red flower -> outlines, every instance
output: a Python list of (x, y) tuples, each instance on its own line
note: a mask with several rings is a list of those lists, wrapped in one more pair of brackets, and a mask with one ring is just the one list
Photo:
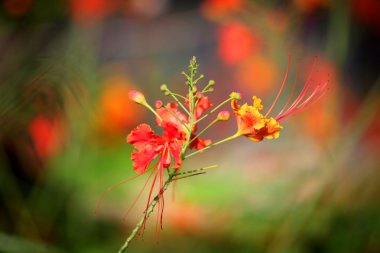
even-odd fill
[(196, 104), (195, 109), (195, 120), (197, 120), (203, 113), (205, 111), (212, 106), (212, 105), (208, 97), (203, 95), (202, 93), (198, 92), (196, 94), (197, 97), (195, 101)]
[[(185, 141), (190, 130), (189, 127), (189, 119), (182, 112), (178, 110), (178, 105), (173, 102), (168, 104), (164, 107), (162, 107), (162, 101), (157, 101), (155, 106), (159, 107), (156, 111), (161, 118), (162, 119), (157, 118), (156, 120), (158, 125), (166, 129), (166, 133), (169, 134), (174, 135), (175, 138)], [(195, 120), (199, 119), (203, 112), (212, 106), (209, 98), (200, 93), (197, 93), (197, 99), (195, 99), (195, 103), (196, 103), (194, 111), (195, 112), (194, 119)], [(207, 146), (211, 144), (211, 140), (207, 139), (196, 138), (190, 144), (190, 148), (202, 149)], [(196, 124), (193, 129), (190, 137), (192, 140), (195, 136)], [(186, 104), (189, 107), (188, 101)]]
[[(157, 101), (155, 106), (160, 107), (156, 109), (157, 114), (161, 117), (161, 119), (157, 117), (156, 120), (157, 125), (162, 127), (165, 129), (175, 128), (176, 129), (178, 133), (176, 134), (178, 139), (184, 139), (185, 137), (178, 136), (184, 134), (185, 136), (188, 131), (189, 123), (188, 119), (183, 113), (178, 110), (178, 106), (177, 103), (171, 102), (173, 103), (169, 103), (165, 106), (162, 106), (162, 102), (161, 101)], [(174, 133), (173, 131), (169, 131), (170, 133)]]
[[(196, 137), (195, 133), (196, 127), (190, 130), (190, 122), (189, 117), (178, 110), (178, 104), (173, 102), (163, 106), (161, 101), (156, 101), (157, 110), (153, 111), (156, 115), (156, 123), (164, 129), (162, 136), (156, 135), (149, 125), (145, 124), (141, 124), (131, 131), (131, 133), (127, 136), (126, 141), (134, 146), (135, 150), (132, 153), (131, 158), (133, 162), (133, 169), (141, 175), (152, 169), (148, 181), (153, 174), (152, 183), (150, 189), (146, 208), (148, 208), (152, 195), (153, 189), (157, 187), (158, 205), (158, 215), (161, 226), (162, 224), (162, 216), (164, 205), (163, 186), (164, 188), (164, 170), (170, 168), (175, 170), (179, 169), (182, 163), (182, 154), (185, 148), (188, 143), (190, 148), (202, 149), (211, 144), (211, 140), (204, 140)], [(211, 106), (211, 104), (208, 98), (199, 93), (194, 95), (195, 97), (194, 120), (200, 117), (203, 112)], [(151, 109), (144, 99), (142, 101), (143, 95), (137, 91), (131, 91), (130, 98), (134, 101), (139, 103)], [(149, 169), (150, 163), (157, 158), (157, 162)]]
[(158, 185), (157, 196), (159, 196), (158, 203), (158, 216), (162, 227), (162, 215), (164, 207), (164, 198), (163, 194), (164, 180), (164, 170), (173, 164), (171, 168), (176, 170), (179, 169), (182, 163), (181, 155), (181, 151), (185, 141), (175, 138), (177, 132), (177, 128), (167, 128), (165, 129), (162, 137), (155, 134), (148, 124), (141, 124), (131, 131), (131, 132), (127, 137), (127, 142), (133, 145), (136, 150), (132, 152), (133, 169), (140, 174), (142, 174), (146, 172), (150, 163), (156, 158), (158, 157), (156, 164), (152, 165), (154, 169), (151, 173), (148, 179), (149, 180), (151, 175), (154, 175), (150, 189), (146, 208), (146, 212), (149, 205), (153, 191), (156, 185)]
[(178, 169), (182, 162), (181, 156), (180, 155), (183, 143), (184, 141), (172, 138), (169, 137), (177, 135), (172, 133), (165, 131), (162, 137), (155, 134), (148, 124), (141, 124), (131, 131), (131, 132), (127, 137), (127, 142), (133, 145), (136, 150), (132, 152), (133, 169), (140, 174), (145, 173), (150, 163), (159, 155), (160, 155), (157, 167), (159, 169), (157, 170), (167, 168), (172, 164), (172, 157), (174, 160), (174, 165), (171, 167), (174, 169)]

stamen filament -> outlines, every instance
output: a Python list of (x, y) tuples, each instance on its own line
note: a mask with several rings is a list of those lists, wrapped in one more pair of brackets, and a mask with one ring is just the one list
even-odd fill
[(289, 55), (288, 59), (288, 63), (285, 75), (283, 81), (279, 90), (276, 97), (271, 106), (265, 115), (265, 117), (267, 117), (273, 109), (277, 102), (279, 98), (282, 93), (284, 87), (288, 76), (291, 62), (291, 55)]
[(289, 104), (291, 100), (293, 97), (296, 85), (297, 85), (298, 77), (298, 63), (297, 66), (297, 70), (295, 80), (292, 86), (292, 87), (289, 98), (288, 99), (281, 110), (280, 111), (277, 116), (281, 115), (286, 108)]
[(211, 110), (211, 111), (200, 118), (194, 123), (196, 124), (198, 123), (213, 113), (221, 107), (232, 100), (234, 98), (229, 97), (231, 98), (229, 98), (226, 100), (222, 102), (217, 106)]

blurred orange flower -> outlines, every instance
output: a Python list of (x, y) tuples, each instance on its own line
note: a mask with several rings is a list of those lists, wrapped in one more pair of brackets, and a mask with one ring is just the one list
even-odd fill
[(220, 57), (223, 62), (230, 65), (238, 63), (247, 58), (251, 54), (257, 52), (261, 44), (261, 40), (259, 36), (254, 33), (254, 31), (249, 28), (245, 25), (241, 23), (237, 22), (233, 22), (221, 26), (218, 33), (218, 41), (219, 39), (218, 52)]
[(275, 84), (278, 80), (279, 75), (277, 67), (275, 63), (268, 57), (260, 55), (255, 55), (246, 61), (241, 64), (236, 71), (235, 76), (238, 84), (245, 88), (250, 92), (259, 95), (257, 96), (262, 96), (271, 92)]
[(168, 223), (174, 227), (178, 232), (187, 233), (199, 233), (202, 228), (207, 224), (207, 219), (204, 208), (199, 205), (180, 202), (174, 202), (170, 205), (168, 205), (167, 214), (170, 219), (167, 219)]
[(101, 132), (109, 137), (114, 137), (122, 135), (124, 136), (128, 129), (133, 127), (145, 115), (142, 109), (129, 99), (129, 92), (133, 87), (125, 77), (119, 75), (115, 75), (110, 77), (104, 82), (104, 86), (100, 96), (99, 107), (98, 126)]
[(220, 18), (225, 16), (235, 11), (239, 11), (242, 7), (244, 2), (244, 0), (204, 0), (200, 6), (200, 10), (204, 17), (205, 17), (212, 20)]

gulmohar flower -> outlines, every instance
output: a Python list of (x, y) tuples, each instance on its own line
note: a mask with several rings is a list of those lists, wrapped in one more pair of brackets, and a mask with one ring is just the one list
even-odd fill
[[(209, 99), (205, 94), (213, 91), (215, 82), (211, 80), (201, 89), (197, 83), (202, 79), (203, 75), (198, 76), (197, 72), (198, 66), (195, 57), (190, 60), (189, 73), (181, 72), (185, 76), (188, 93), (183, 95), (172, 92), (167, 85), (161, 85), (160, 89), (167, 96), (171, 96), (173, 100), (165, 104), (160, 100), (156, 101), (154, 110), (149, 104), (141, 92), (134, 90), (129, 93), (130, 99), (150, 110), (156, 117), (156, 125), (162, 129), (162, 135), (157, 135), (149, 125), (143, 123), (134, 128), (125, 140), (134, 146), (131, 158), (133, 162), (133, 168), (140, 176), (148, 172), (149, 176), (142, 190), (143, 191), (148, 182), (152, 181), (144, 214), (119, 251), (121, 253), (125, 251), (131, 241), (144, 229), (146, 220), (150, 217), (155, 207), (158, 206), (156, 229), (162, 228), (162, 216), (164, 208), (164, 193), (170, 184), (181, 179), (206, 173), (206, 170), (218, 167), (214, 165), (193, 170), (181, 171), (181, 167), (185, 159), (202, 152), (217, 145), (227, 142), (239, 137), (244, 136), (255, 142), (261, 141), (265, 138), (270, 139), (275, 139), (279, 137), (282, 127), (280, 123), (304, 110), (309, 105), (319, 99), (325, 93), (327, 82), (314, 86), (312, 81), (307, 80), (297, 98), (290, 104), (296, 83), (294, 83), (290, 97), (277, 115), (272, 117), (268, 116), (276, 104), (284, 88), (290, 65), (290, 57), (285, 77), (274, 101), (266, 113), (262, 114), (263, 106), (260, 98), (254, 96), (252, 105), (245, 103), (239, 106), (238, 102), (242, 97), (240, 93), (232, 92), (229, 97), (211, 110), (207, 111), (212, 105)], [(198, 123), (210, 116), (230, 101), (237, 123), (237, 133), (213, 143), (208, 139), (200, 139), (202, 134), (219, 122), (226, 121), (230, 118), (230, 112), (223, 110), (218, 112), (208, 124), (201, 131), (197, 131)], [(109, 188), (102, 196), (101, 201), (107, 192), (120, 185), (129, 181), (130, 178)], [(152, 199), (154, 189), (158, 192)], [(187, 153), (192, 149), (197, 149), (191, 153)]]
[[(182, 163), (182, 160), (180, 156), (180, 151), (183, 144), (183, 140), (177, 139), (171, 137), (176, 135), (165, 130), (162, 137), (155, 134), (148, 124), (141, 124), (131, 131), (131, 133), (127, 137), (126, 141), (134, 146), (136, 150), (132, 152), (131, 158), (133, 162), (133, 168), (137, 173), (141, 174), (145, 173), (150, 163), (158, 156), (160, 156), (158, 160), (157, 166), (157, 170), (161, 170), (167, 168), (169, 168), (172, 163), (172, 159), (174, 161), (172, 169), (178, 169)], [(175, 131), (174, 129), (171, 130)]]
[(260, 99), (253, 95), (253, 105), (251, 106), (246, 103), (241, 106), (237, 104), (237, 100), (232, 100), (231, 103), (236, 119), (238, 128), (237, 135), (241, 136), (245, 136), (254, 141), (260, 141), (265, 138), (269, 139), (278, 138), (282, 127), (280, 125), (274, 118), (267, 118), (259, 111), (263, 109)]
[(253, 105), (249, 105), (246, 103), (241, 106), (237, 102), (240, 97), (234, 92), (230, 94), (231, 102), (231, 106), (234, 111), (238, 128), (236, 136), (245, 136), (254, 141), (261, 141), (265, 138), (270, 139), (275, 139), (279, 137), (282, 127), (280, 123), (293, 116), (303, 111), (307, 106), (316, 101), (326, 92), (327, 81), (315, 86), (309, 78), (304, 85), (298, 96), (290, 106), (290, 104), (296, 83), (294, 82), (291, 94), (287, 101), (279, 113), (274, 117), (268, 117), (278, 100), (284, 88), (289, 71), (290, 63), (290, 59), (289, 57), (288, 65), (284, 79), (276, 97), (269, 110), (264, 115), (260, 112), (263, 108), (260, 98), (253, 96)]

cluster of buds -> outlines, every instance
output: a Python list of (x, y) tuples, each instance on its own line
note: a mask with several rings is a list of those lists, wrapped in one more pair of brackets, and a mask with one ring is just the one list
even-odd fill
[[(125, 140), (134, 146), (131, 158), (133, 162), (133, 169), (140, 175), (149, 174), (148, 179), (151, 183), (144, 215), (124, 244), (119, 252), (123, 252), (128, 246), (131, 241), (145, 226), (147, 220), (155, 207), (158, 206), (157, 219), (158, 229), (162, 228), (162, 215), (164, 208), (164, 193), (171, 182), (188, 177), (206, 173), (207, 170), (218, 166), (214, 165), (190, 171), (181, 171), (184, 160), (207, 149), (242, 136), (256, 142), (266, 139), (275, 139), (279, 137), (282, 127), (280, 123), (304, 110), (309, 105), (317, 100), (325, 93), (327, 83), (314, 85), (311, 80), (307, 80), (298, 96), (291, 103), (296, 83), (294, 83), (290, 97), (277, 115), (273, 117), (269, 117), (284, 89), (290, 66), (290, 56), (284, 80), (274, 101), (266, 113), (262, 114), (263, 106), (260, 98), (253, 96), (253, 105), (246, 104), (238, 105), (243, 96), (237, 92), (232, 92), (229, 97), (214, 107), (206, 94), (214, 90), (215, 82), (211, 80), (202, 88), (201, 81), (205, 76), (196, 74), (199, 66), (194, 56), (190, 61), (188, 68), (188, 73), (182, 72), (186, 80), (188, 91), (186, 95), (181, 95), (174, 92), (165, 84), (161, 85), (160, 90), (167, 96), (172, 98), (171, 102), (165, 104), (160, 100), (155, 102), (155, 109), (149, 104), (142, 93), (136, 90), (130, 91), (129, 96), (131, 100), (145, 107), (155, 115), (157, 126), (163, 128), (162, 135), (157, 135), (148, 124), (141, 124), (132, 130)], [(231, 112), (220, 109), (229, 102), (236, 120), (237, 130), (234, 134), (216, 142), (201, 137), (207, 130), (213, 127), (220, 121), (229, 121)], [(202, 130), (198, 131), (198, 123), (213, 116), (217, 111), (216, 117)]]

